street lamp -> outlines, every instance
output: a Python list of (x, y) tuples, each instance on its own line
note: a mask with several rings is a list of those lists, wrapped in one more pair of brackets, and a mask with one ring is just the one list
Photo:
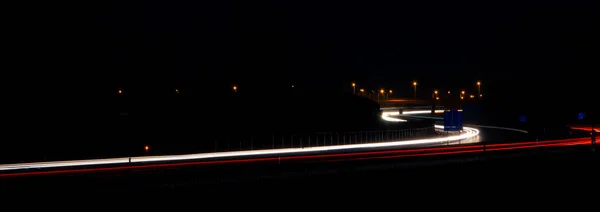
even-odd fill
[(232, 88), (234, 92), (237, 92), (237, 86), (234, 85), (233, 88)]
[(355, 94), (356, 83), (353, 82), (352, 84), (353, 90), (353, 94)]
[(414, 90), (414, 97), (416, 100), (417, 97), (416, 96), (417, 82), (415, 81), (413, 82)]
[(479, 97), (481, 94), (480, 90), (481, 86), (481, 82), (479, 81), (477, 83), (478, 89), (478, 93)]

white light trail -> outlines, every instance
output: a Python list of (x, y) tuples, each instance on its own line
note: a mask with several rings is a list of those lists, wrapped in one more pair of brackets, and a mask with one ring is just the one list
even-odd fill
[[(417, 111), (403, 111), (402, 115), (417, 114), (426, 114), (431, 113), (431, 110), (419, 110)], [(444, 110), (435, 110), (435, 113), (444, 113)]]
[[(300, 148), (275, 149), (225, 152), (189, 154), (183, 155), (150, 156), (123, 158), (96, 159), (88, 160), (59, 161), (30, 163), (12, 164), (0, 165), (0, 171), (12, 170), (51, 168), (98, 165), (119, 164), (128, 164), (130, 159), (132, 163), (147, 162), (166, 162), (215, 158), (236, 157), (263, 155), (279, 155), (293, 153), (303, 153), (342, 150), (349, 149), (371, 148), (384, 147), (395, 147), (411, 145), (426, 144), (440, 144), (470, 138), (479, 135), (479, 130), (472, 128), (464, 127), (465, 132), (459, 135), (427, 139), (373, 143), (340, 145), (334, 146), (308, 147)], [(443, 126), (436, 125), (435, 128), (443, 128)]]
[[(222, 152), (178, 155), (148, 156), (134, 157), (81, 160), (59, 161), (42, 162), (24, 163), (0, 165), (0, 171), (33, 169), (54, 168), (84, 166), (111, 165), (132, 163), (153, 162), (169, 162), (187, 160), (209, 159), (214, 158), (238, 157), (264, 155), (282, 155), (292, 153), (300, 153), (319, 152), (352, 149), (388, 147), (396, 147), (412, 145), (427, 144), (442, 144), (450, 142), (462, 140), (474, 137), (479, 134), (479, 130), (468, 127), (464, 127), (464, 132), (458, 135), (436, 138), (398, 141), (371, 143), (313, 147), (274, 149)], [(405, 120), (389, 117), (392, 115), (399, 115), (399, 112), (384, 112), (381, 117), (385, 120), (391, 120), (403, 122)], [(444, 128), (440, 125), (435, 125), (435, 128)]]
[(396, 122), (406, 122), (407, 120), (397, 118), (393, 117), (389, 117), (395, 115), (399, 115), (399, 112), (397, 111), (393, 112), (382, 112), (382, 119), (387, 120), (385, 121)]

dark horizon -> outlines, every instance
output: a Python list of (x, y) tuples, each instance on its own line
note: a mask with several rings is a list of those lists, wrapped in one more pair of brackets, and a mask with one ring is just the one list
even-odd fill
[[(439, 89), (464, 89), (474, 91), (476, 81), (482, 81), (482, 93), (519, 98), (538, 96), (540, 101), (558, 96), (569, 101), (589, 102), (598, 78), (591, 76), (598, 68), (599, 31), (593, 27), (598, 17), (595, 3), (505, 3), (498, 5), (489, 2), (385, 3), (369, 3), (354, 1), (315, 3), (302, 1), (281, 2), (267, 1), (241, 2), (133, 2), (128, 1), (115, 4), (82, 5), (78, 10), (57, 7), (27, 18), (12, 34), (18, 42), (13, 46), (20, 66), (17, 81), (26, 84), (17, 86), (21, 92), (42, 93), (52, 96), (67, 91), (84, 95), (94, 90), (126, 88), (130, 89), (167, 90), (178, 88), (215, 89), (226, 93), (232, 85), (260, 87), (274, 90), (297, 86), (336, 92), (351, 92), (351, 83), (355, 81), (360, 89), (375, 90), (381, 88), (394, 90), (397, 96), (412, 96), (412, 80), (418, 81), (420, 95)], [(48, 13), (61, 15), (43, 16)]]

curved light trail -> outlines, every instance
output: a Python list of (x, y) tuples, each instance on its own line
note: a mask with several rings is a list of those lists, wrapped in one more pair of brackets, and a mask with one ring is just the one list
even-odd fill
[(93, 172), (150, 169), (203, 165), (233, 164), (236, 163), (277, 162), (279, 164), (283, 162), (295, 160), (312, 160), (315, 162), (331, 162), (360, 160), (387, 159), (410, 157), (449, 155), (471, 153), (526, 149), (544, 147), (559, 147), (589, 144), (589, 140), (585, 138), (570, 139), (554, 140), (534, 142), (524, 142), (500, 144), (457, 146), (439, 147), (412, 149), (360, 152), (311, 155), (293, 156), (267, 157), (243, 159), (236, 159), (209, 161), (186, 161), (174, 163), (166, 163), (150, 164), (134, 165), (111, 167), (88, 167), (76, 169), (35, 171), (29, 172), (0, 173), (0, 177), (12, 177), (33, 176), (57, 174), (71, 174)]
[[(409, 140), (399, 141), (343, 145), (312, 147), (274, 149), (222, 152), (176, 155), (150, 156), (114, 158), (82, 160), (56, 161), (10, 164), (0, 165), (0, 171), (17, 170), (52, 168), (74, 167), (79, 166), (112, 165), (126, 164), (131, 163), (158, 162), (170, 162), (188, 160), (223, 158), (268, 155), (283, 155), (293, 153), (301, 153), (322, 152), (342, 150), (368, 148), (395, 147), (424, 144), (444, 144), (450, 142), (462, 140), (474, 137), (479, 134), (479, 130), (468, 127), (464, 127), (464, 132), (460, 134), (451, 136), (426, 139)], [(402, 120), (390, 116), (396, 114), (384, 112), (382, 118), (386, 120)], [(444, 128), (440, 125), (435, 125), (436, 128)]]

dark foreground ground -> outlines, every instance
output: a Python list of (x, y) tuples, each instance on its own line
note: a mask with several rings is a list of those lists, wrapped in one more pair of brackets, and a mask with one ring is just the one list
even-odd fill
[[(458, 156), (441, 156), (404, 159), (382, 159), (336, 162), (322, 162), (306, 161), (278, 163), (273, 162), (245, 164), (183, 167), (168, 169), (142, 170), (102, 173), (14, 178), (1, 178), (1, 192), (3, 197), (25, 196), (29, 199), (44, 199), (68, 196), (90, 196), (106, 195), (110, 196), (166, 198), (179, 195), (197, 198), (202, 201), (211, 200), (237, 199), (243, 203), (249, 200), (276, 201), (303, 204), (313, 198), (317, 201), (324, 201), (329, 198), (338, 200), (346, 198), (367, 198), (378, 196), (402, 198), (407, 197), (414, 199), (418, 196), (426, 199), (439, 198), (464, 199), (470, 201), (500, 198), (571, 198), (586, 196), (586, 193), (597, 191), (600, 172), (600, 154), (593, 152), (586, 146), (535, 149), (481, 154), (477, 153)], [(218, 202), (203, 202), (208, 205)]]

